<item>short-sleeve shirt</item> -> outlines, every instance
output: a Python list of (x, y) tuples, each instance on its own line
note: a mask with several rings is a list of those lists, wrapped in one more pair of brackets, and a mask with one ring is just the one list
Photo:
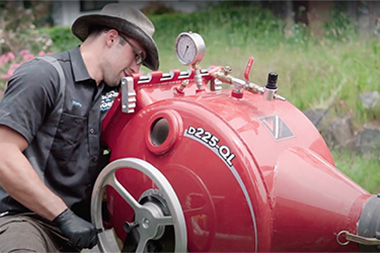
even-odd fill
[[(0, 104), (0, 124), (10, 127), (25, 137), (29, 144), (24, 153), (43, 182), (67, 204), (76, 214), (88, 219), (90, 198), (94, 182), (99, 172), (97, 164), (101, 149), (100, 145), (101, 121), (102, 113), (100, 109), (102, 95), (105, 90), (105, 85), (102, 81), (97, 87), (95, 80), (91, 78), (84, 64), (79, 48), (78, 46), (72, 50), (53, 55), (60, 64), (64, 72), (65, 82), (64, 96), (59, 98), (60, 90), (60, 78), (57, 70), (49, 63), (41, 59), (36, 58), (20, 66), (8, 82), (8, 87)], [(0, 186), (0, 212), (21, 213), (29, 210), (13, 199)], [(51, 120), (58, 99), (63, 99), (63, 107), (57, 122)]]

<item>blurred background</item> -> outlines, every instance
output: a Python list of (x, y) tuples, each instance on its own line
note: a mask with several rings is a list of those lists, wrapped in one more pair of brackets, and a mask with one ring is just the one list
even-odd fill
[[(47, 1), (14, 1), (0, 1), (0, 100), (6, 87), (6, 82), (19, 65), (37, 56), (71, 49), (81, 43), (71, 34), (70, 26), (79, 15), (97, 12), (106, 4), (112, 2), (127, 2), (144, 12), (152, 21), (156, 28), (155, 38), (160, 53), (160, 70), (167, 73), (171, 69), (187, 69), (177, 59), (174, 50), (174, 43), (179, 33), (185, 31), (193, 31), (203, 36), (206, 44), (206, 53), (204, 59), (200, 64), (203, 69), (211, 65), (231, 66), (234, 77), (242, 78), (249, 57), (253, 56), (255, 60), (250, 76), (252, 82), (265, 86), (268, 73), (273, 71), (278, 73), (279, 93), (305, 113), (319, 130), (330, 148), (337, 167), (371, 193), (378, 193), (380, 189), (380, 2), (374, 1), (183, 1), (99, 1), (95, 0)], [(147, 73), (148, 69), (142, 68), (142, 73)]]

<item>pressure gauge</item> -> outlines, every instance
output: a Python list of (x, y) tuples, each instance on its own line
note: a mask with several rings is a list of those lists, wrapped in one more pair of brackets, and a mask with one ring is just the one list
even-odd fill
[(176, 41), (175, 48), (176, 54), (180, 62), (185, 65), (191, 65), (201, 61), (203, 59), (205, 52), (205, 44), (203, 39), (199, 34), (190, 32), (184, 32), (179, 34)]

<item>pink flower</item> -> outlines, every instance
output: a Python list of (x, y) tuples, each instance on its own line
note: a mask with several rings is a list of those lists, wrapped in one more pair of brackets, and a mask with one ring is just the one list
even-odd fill
[(0, 56), (0, 68), (1, 66), (1, 65), (7, 63), (7, 60), (5, 55), (4, 54)]
[(8, 56), (10, 60), (15, 60), (15, 57), (13, 53), (12, 52), (8, 52), (7, 55)]
[(29, 53), (30, 54), (27, 54), (23, 55), (23, 59), (22, 62), (25, 62), (30, 60), (34, 58), (35, 56), (34, 55)]
[(0, 57), (0, 63), (6, 63), (7, 58), (5, 54), (2, 54)]
[(7, 73), (8, 74), (3, 74), (1, 77), (4, 79), (8, 79), (12, 76), (14, 72), (21, 64), (11, 64), (9, 69)]
[(5, 74), (1, 75), (2, 80), (3, 79), (7, 79), (6, 80), (10, 78), (10, 75), (8, 74)]
[[(28, 50), (24, 49), (19, 52), (20, 57), (21, 55), (22, 57), (21, 61), (17, 60), (16, 62), (20, 62), (18, 63), (13, 63), (16, 59), (15, 55), (11, 52), (6, 53), (2, 55), (0, 55), (0, 67), (4, 66), (6, 64), (10, 64), (8, 67), (8, 72), (5, 74), (0, 75), (0, 78), (3, 79), (8, 80), (13, 74), (16, 69), (23, 63), (30, 60), (35, 58), (35, 55)], [(53, 54), (49, 52), (46, 53), (42, 50), (41, 50), (38, 55), (40, 56)]]
[(30, 54), (30, 51), (26, 49), (24, 49), (20, 51), (19, 54), (21, 55), (25, 55)]
[(4, 64), (8, 63), (10, 59), (9, 58), (8, 54), (4, 54), (0, 56), (0, 65), (3, 64)]

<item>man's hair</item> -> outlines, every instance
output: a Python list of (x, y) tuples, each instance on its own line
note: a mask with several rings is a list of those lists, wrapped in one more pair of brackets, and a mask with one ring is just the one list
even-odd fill
[(105, 29), (110, 29), (104, 26), (98, 25), (92, 25), (91, 27), (90, 25), (88, 32), (89, 36), (97, 37), (98, 36), (103, 32), (104, 32)]
[[(93, 26), (89, 27), (89, 38), (90, 36), (95, 38), (99, 36), (103, 33), (107, 33), (109, 30), (114, 29), (106, 26), (98, 25), (91, 25)], [(120, 45), (123, 46), (127, 43), (124, 39), (123, 39), (119, 41)], [(120, 36), (120, 31), (117, 30), (119, 34)]]

